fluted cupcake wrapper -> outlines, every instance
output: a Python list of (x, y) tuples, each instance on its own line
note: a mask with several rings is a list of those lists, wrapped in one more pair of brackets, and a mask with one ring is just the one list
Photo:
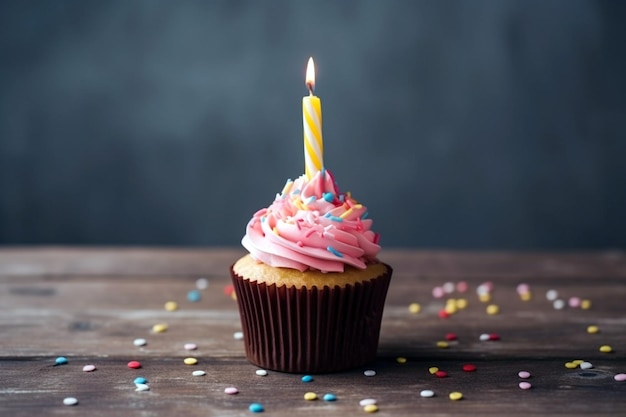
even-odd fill
[(237, 298), (244, 336), (245, 349), (248, 360), (259, 367), (283, 372), (302, 373), (329, 373), (358, 367), (375, 360), (384, 305), (392, 271), (387, 265), (387, 273), (370, 280), (343, 287), (303, 288), (269, 285), (248, 280), (234, 273), (231, 266), (231, 274)]

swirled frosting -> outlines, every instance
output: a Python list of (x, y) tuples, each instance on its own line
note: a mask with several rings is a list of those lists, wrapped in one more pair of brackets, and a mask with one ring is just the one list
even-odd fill
[(372, 220), (367, 218), (367, 208), (358, 202), (348, 193), (340, 193), (329, 170), (321, 170), (310, 180), (304, 175), (294, 181), (288, 180), (283, 189), (271, 205), (256, 212), (248, 224), (242, 244), (256, 260), (274, 267), (282, 267), (300, 270), (315, 269), (324, 272), (343, 272), (346, 264), (362, 269), (369, 263), (375, 260), (380, 248), (378, 244), (379, 235), (371, 231)]

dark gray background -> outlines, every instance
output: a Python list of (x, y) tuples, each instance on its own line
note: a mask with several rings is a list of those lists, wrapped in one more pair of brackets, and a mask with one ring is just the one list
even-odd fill
[(303, 173), (301, 108), (306, 60), (314, 55), (318, 71), (316, 92), (323, 102), (325, 161), (342, 187), (366, 204), (386, 247), (477, 248), (598, 248), (626, 246), (626, 195), (624, 191), (626, 144), (626, 2), (565, 0), (413, 1), (0, 1), (0, 244), (238, 245), (250, 215), (270, 202), (286, 181)]

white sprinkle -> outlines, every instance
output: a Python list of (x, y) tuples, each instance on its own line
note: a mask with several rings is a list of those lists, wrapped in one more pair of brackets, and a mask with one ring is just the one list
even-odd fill
[(362, 407), (369, 405), (373, 405), (377, 403), (377, 401), (376, 399), (368, 398), (369, 399), (364, 399), (360, 400), (359, 405)]
[(91, 372), (96, 370), (96, 369), (95, 365), (89, 364), (84, 366), (83, 369), (84, 372)]
[(63, 399), (63, 404), (65, 405), (72, 406), (78, 404), (78, 400), (74, 397), (67, 397)]
[(135, 383), (136, 387), (135, 391), (147, 391), (151, 388), (146, 384), (136, 384)]
[(489, 286), (485, 284), (482, 284), (478, 286), (476, 291), (478, 296), (489, 294), (491, 290)]
[(552, 289), (546, 292), (546, 296), (547, 300), (552, 301), (556, 300), (558, 297), (558, 293), (556, 290)]
[(423, 390), (420, 392), (420, 396), (424, 398), (430, 398), (434, 396), (435, 395), (434, 391), (430, 390)]
[(365, 372), (364, 370), (364, 375), (368, 377), (371, 377), (376, 375), (376, 371), (372, 370), (366, 370)]
[(481, 334), (479, 338), (481, 342), (482, 341), (489, 341), (490, 339), (490, 335), (486, 333), (482, 333), (484, 334)]
[(133, 341), (133, 343), (134, 345), (139, 347), (140, 346), (145, 346), (147, 344), (147, 340), (142, 338), (138, 338)]
[(202, 370), (196, 370), (192, 372), (192, 375), (195, 376), (202, 376), (206, 375), (206, 372)]
[(234, 339), (237, 340), (243, 340), (244, 334), (243, 336), (243, 332), (239, 331), (233, 334)]
[(184, 349), (190, 351), (195, 350), (197, 349), (197, 345), (193, 343), (187, 343), (184, 345)]
[(585, 361), (586, 362), (582, 362), (579, 366), (581, 369), (585, 369), (584, 370), (593, 368), (593, 364), (589, 362)]
[(267, 376), (268, 374), (267, 370), (259, 369), (255, 371), (256, 375), (261, 376)]
[(455, 284), (452, 282), (446, 282), (442, 287), (443, 291), (447, 294), (454, 292), (455, 288)]
[(557, 310), (562, 310), (565, 306), (565, 301), (561, 299), (557, 299), (553, 301), (553, 308)]
[(196, 288), (200, 290), (203, 290), (209, 287), (209, 281), (205, 278), (200, 278), (196, 280)]

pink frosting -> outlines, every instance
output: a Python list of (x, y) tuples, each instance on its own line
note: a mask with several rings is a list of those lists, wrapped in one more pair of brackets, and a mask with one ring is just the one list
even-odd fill
[(340, 193), (329, 170), (321, 170), (309, 181), (305, 174), (294, 181), (288, 180), (283, 190), (269, 207), (259, 210), (248, 223), (242, 244), (256, 260), (274, 267), (284, 267), (300, 270), (315, 269), (325, 272), (343, 272), (345, 264), (359, 268), (364, 269), (368, 263), (374, 260), (380, 249), (378, 243), (379, 235), (371, 231), (372, 220), (367, 218), (367, 208), (353, 199), (349, 193)]

